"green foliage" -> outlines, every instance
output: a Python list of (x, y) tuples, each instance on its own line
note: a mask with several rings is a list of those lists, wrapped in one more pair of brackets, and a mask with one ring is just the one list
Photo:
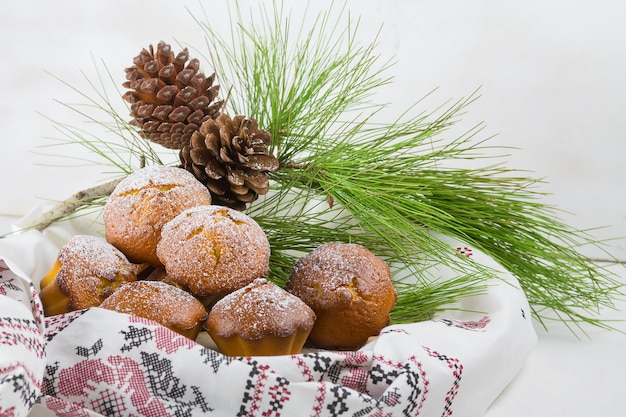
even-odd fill
[[(450, 253), (451, 249), (432, 232), (455, 237), (487, 253), (518, 278), (541, 321), (544, 308), (555, 311), (564, 321), (600, 323), (591, 313), (599, 306), (612, 306), (619, 287), (612, 277), (576, 251), (576, 246), (596, 243), (593, 238), (560, 222), (555, 209), (541, 202), (542, 195), (533, 188), (537, 181), (499, 165), (468, 169), (455, 167), (455, 161), (485, 157), (486, 144), (476, 138), (479, 127), (451, 141), (441, 137), (476, 97), (463, 98), (438, 114), (420, 113), (413, 117), (411, 108), (390, 123), (371, 122), (384, 105), (374, 102), (376, 90), (392, 81), (385, 74), (392, 64), (375, 53), (376, 40), (363, 47), (356, 42), (359, 20), (351, 20), (345, 9), (322, 11), (309, 27), (304, 21), (291, 25), (291, 16), (276, 4), (268, 9), (263, 7), (247, 22), (236, 7), (230, 37), (224, 38), (204, 22), (198, 21), (213, 48), (210, 55), (221, 84), (229, 90), (229, 111), (254, 117), (272, 133), (281, 168), (272, 175), (279, 192), (248, 209), (274, 238), (276, 252), (287, 269), (290, 263), (280, 246), (300, 254), (327, 240), (356, 241), (412, 273), (418, 283), (400, 291), (400, 299), (393, 317), (397, 322), (427, 316), (462, 297), (481, 290), (489, 273)], [(420, 276), (420, 267), (426, 258), (459, 270), (459, 279), (442, 283)], [(338, 222), (326, 200), (342, 208), (353, 221)], [(280, 211), (286, 203), (306, 208), (315, 205), (315, 210)]]

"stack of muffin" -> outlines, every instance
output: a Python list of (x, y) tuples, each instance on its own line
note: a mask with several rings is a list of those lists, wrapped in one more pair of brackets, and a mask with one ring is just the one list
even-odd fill
[(356, 244), (326, 243), (298, 260), (284, 289), (269, 281), (270, 244), (263, 230), (250, 216), (227, 207), (212, 205), (210, 192), (185, 169), (156, 165), (136, 171), (121, 182), (110, 196), (104, 210), (105, 239), (84, 235), (74, 236), (62, 247), (54, 264), (41, 282), (40, 296), (47, 316), (75, 310), (98, 307), (151, 319), (191, 339), (196, 339), (202, 330), (206, 330), (222, 353), (233, 356), (274, 355), (299, 353), (305, 344), (323, 349), (357, 349), (389, 323), (389, 313), (395, 304), (397, 296), (387, 264), (364, 247)]

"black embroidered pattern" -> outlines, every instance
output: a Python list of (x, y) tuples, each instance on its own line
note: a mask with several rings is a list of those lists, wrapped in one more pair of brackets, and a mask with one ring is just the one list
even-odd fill
[(2, 275), (0, 275), (0, 277), (3, 289), (3, 293), (6, 294), (6, 292), (5, 292), (7, 289), (16, 292), (21, 292), (23, 291), (21, 287), (15, 284), (14, 285), (15, 278), (3, 279), (6, 278)]
[(327, 370), (327, 377), (329, 381), (335, 384), (337, 384), (340, 380), (341, 374), (342, 376), (342, 371), (346, 368), (346, 364), (337, 363), (333, 363)]
[(60, 333), (75, 320), (84, 314), (87, 310), (78, 310), (73, 312), (69, 313), (46, 317), (45, 320), (45, 338), (47, 342), (50, 342)]
[(254, 400), (255, 402), (255, 395), (254, 391), (257, 386), (256, 382), (257, 378), (261, 373), (260, 369), (257, 361), (251, 361), (248, 363), (250, 366), (250, 371), (248, 375), (244, 389), (243, 397), (241, 403), (239, 412), (237, 414), (238, 417), (242, 417), (250, 415), (252, 413), (251, 409), (255, 407)]
[(397, 387), (396, 387), (386, 390), (385, 392), (381, 397), (379, 401), (379, 402), (388, 406), (394, 406), (398, 403), (399, 403), (402, 397)]
[(322, 355), (315, 353), (310, 354), (306, 354), (303, 356), (313, 358), (314, 361), (313, 370), (321, 375), (325, 375), (328, 371), (331, 366), (332, 360), (330, 357)]
[(93, 399), (91, 403), (93, 410), (102, 415), (109, 417), (113, 417), (121, 415), (128, 412), (128, 411), (125, 405), (124, 397), (116, 390), (102, 390)]
[(372, 415), (374, 413), (372, 413), (375, 409), (379, 411), (380, 411), (380, 408), (369, 406), (353, 414), (352, 413), (352, 417), (368, 417)]
[(407, 362), (403, 367), (405, 371), (403, 375), (405, 378), (404, 382), (411, 388), (409, 396), (407, 397), (406, 406), (402, 411), (403, 415), (407, 416), (411, 416), (415, 414), (416, 409), (418, 409), (420, 403), (419, 399), (422, 394), (422, 390), (420, 386), (420, 376), (416, 369), (410, 369), (413, 367)]
[(91, 347), (76, 346), (76, 354), (83, 357), (88, 358), (92, 356), (97, 356), (98, 352), (102, 349), (103, 345), (103, 343), (102, 339), (98, 339)]
[(390, 385), (398, 376), (399, 372), (396, 370), (385, 371), (383, 368), (381, 363), (377, 363), (372, 367), (370, 375), (370, 380), (374, 383), (372, 384), (377, 384), (382, 383), (386, 385)]
[[(208, 405), (204, 396), (198, 387), (194, 386), (187, 387), (181, 383), (180, 378), (176, 377), (170, 359), (160, 357), (158, 353), (153, 353), (141, 352), (142, 364), (145, 369), (146, 375), (146, 380), (151, 392), (155, 397), (167, 399), (168, 408), (172, 411), (171, 415), (178, 417), (190, 417), (199, 412), (207, 413), (214, 410)], [(188, 392), (188, 387), (191, 392), (189, 396), (193, 397), (189, 400), (183, 400)]]
[(130, 325), (128, 327), (128, 331), (121, 330), (120, 333), (124, 335), (124, 338), (128, 343), (122, 346), (120, 350), (123, 352), (130, 351), (135, 348), (139, 347), (148, 341), (153, 339), (152, 333), (150, 329), (143, 327), (137, 327)]
[(339, 416), (348, 411), (347, 403), (346, 399), (351, 395), (351, 392), (340, 386), (335, 385), (330, 388), (331, 393), (333, 394), (334, 400), (328, 404), (326, 408), (329, 412), (331, 417)]
[(282, 409), (283, 409), (285, 401), (289, 400), (291, 393), (289, 390), (289, 381), (282, 377), (276, 377), (276, 384), (269, 387), (271, 399), (269, 403), (271, 409), (274, 415), (279, 416)]
[(0, 377), (0, 386), (7, 385), (13, 385), (13, 392), (19, 392), (19, 397), (23, 405), (29, 409), (33, 406), (39, 396), (39, 391), (31, 382), (25, 373), (14, 373), (10, 374), (5, 374)]
[(60, 362), (56, 361), (51, 364), (46, 365), (44, 372), (42, 383), (42, 394), (54, 397), (57, 397), (58, 395), (55, 382), (58, 381), (58, 373), (60, 369), (59, 363)]
[(218, 373), (221, 366), (230, 364), (234, 359), (230, 357), (223, 355), (216, 351), (212, 349), (204, 347), (200, 352), (200, 356), (204, 358), (202, 362), (204, 364), (209, 364), (211, 367), (214, 373)]
[(4, 316), (0, 318), (0, 345), (13, 346), (20, 346), (24, 348), (35, 355), (39, 358), (43, 358), (44, 354), (44, 348), (36, 321), (31, 319), (7, 316)]

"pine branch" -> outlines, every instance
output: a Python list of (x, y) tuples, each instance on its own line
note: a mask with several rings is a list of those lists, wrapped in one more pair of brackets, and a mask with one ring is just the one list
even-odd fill
[(114, 189), (124, 178), (119, 178), (102, 184), (79, 191), (52, 208), (41, 215), (30, 225), (24, 227), (25, 230), (34, 229), (39, 231), (43, 231), (48, 227), (56, 223), (75, 215), (86, 207), (93, 206), (94, 203), (105, 201), (108, 196), (112, 193)]

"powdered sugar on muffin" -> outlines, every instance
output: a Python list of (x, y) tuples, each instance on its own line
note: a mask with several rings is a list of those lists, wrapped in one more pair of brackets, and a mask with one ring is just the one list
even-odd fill
[(157, 247), (157, 255), (164, 266), (169, 279), (187, 289), (196, 296), (202, 297), (232, 292), (248, 284), (257, 278), (266, 276), (269, 268), (270, 244), (264, 232), (254, 219), (241, 212), (222, 206), (200, 206), (186, 210), (163, 227), (160, 242)]

